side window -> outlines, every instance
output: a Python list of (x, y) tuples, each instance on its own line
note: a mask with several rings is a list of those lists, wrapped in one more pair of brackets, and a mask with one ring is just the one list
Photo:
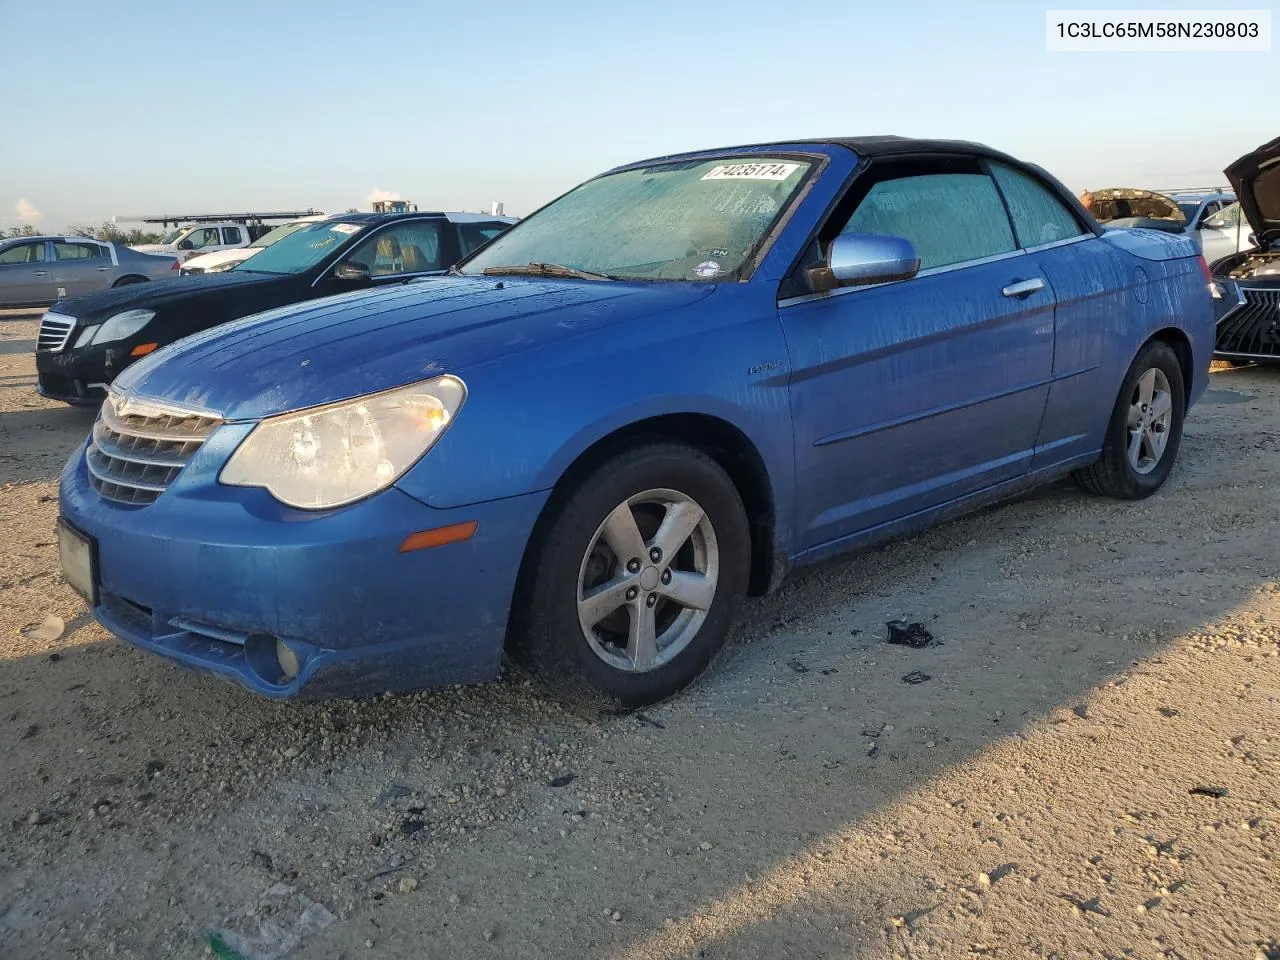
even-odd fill
[(1221, 201), (1211, 201), (1205, 205), (1204, 209), (1201, 214), (1197, 226), (1202, 227), (1206, 226), (1209, 219), (1217, 214), (1223, 209), (1224, 205)]
[(441, 221), (418, 220), (401, 223), (384, 229), (363, 243), (346, 260), (367, 265), (372, 276), (377, 277), (419, 273), (442, 270), (440, 237)]
[(65, 242), (54, 241), (55, 261), (69, 261), (95, 259), (103, 258), (104, 254), (102, 248), (96, 244)]
[(913, 243), (920, 257), (922, 270), (979, 259), (1013, 251), (1016, 247), (1009, 220), (992, 178), (981, 173), (938, 173), (887, 179), (874, 184), (856, 208), (841, 233), (865, 233), (903, 237)]
[(207, 246), (215, 245), (219, 245), (219, 233), (217, 228), (201, 228), (195, 230), (186, 238), (186, 242), (190, 244), (189, 249), (201, 249)]
[(19, 264), (39, 263), (45, 261), (46, 253), (44, 241), (33, 242), (14, 245), (0, 252), (0, 264), (10, 265)]
[(1024, 172), (997, 163), (990, 166), (1008, 205), (1020, 247), (1027, 248), (1080, 236), (1087, 232), (1069, 208), (1044, 185)]
[(242, 235), (239, 227), (223, 227), (222, 232), (223, 238), (222, 242), (227, 245), (235, 245), (242, 243)]
[(468, 255), (506, 230), (509, 225), (504, 223), (467, 222), (459, 224), (459, 229), (461, 252), (464, 257)]
[(1211, 229), (1234, 229), (1239, 225), (1241, 216), (1241, 208), (1238, 202), (1225, 207), (1220, 211), (1205, 219), (1202, 226)]

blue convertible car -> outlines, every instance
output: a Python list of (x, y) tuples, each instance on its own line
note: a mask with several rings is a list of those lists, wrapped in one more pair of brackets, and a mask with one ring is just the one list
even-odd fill
[(505, 651), (563, 698), (613, 709), (664, 699), (694, 679), (723, 646), (740, 597), (769, 591), (789, 569), (925, 525), (1073, 471), (1089, 491), (1133, 500), (1157, 491), (1174, 465), (1186, 410), (1205, 388), (1215, 333), (1205, 266), (1189, 238), (1142, 230), (1103, 231), (1061, 184), (1039, 169), (977, 144), (880, 137), (767, 144), (671, 156), (618, 168), (577, 187), (488, 244), (446, 277), (292, 305), (203, 332), (147, 356), (117, 379), (88, 440), (62, 472), (59, 535), (64, 573), (109, 630), (143, 648), (276, 697), (354, 694), (492, 679)]

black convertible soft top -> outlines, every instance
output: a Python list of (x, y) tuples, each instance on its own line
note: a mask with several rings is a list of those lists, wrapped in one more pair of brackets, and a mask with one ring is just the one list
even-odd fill
[(995, 160), (1026, 172), (1045, 184), (1096, 234), (1101, 235), (1104, 229), (1072, 192), (1054, 176), (1039, 165), (1023, 161), (984, 144), (970, 141), (905, 137), (897, 135), (874, 135), (859, 137), (809, 138), (794, 140), (781, 139), (776, 141), (686, 152), (622, 166), (618, 169), (701, 154), (766, 149), (773, 146), (815, 144), (842, 146), (850, 150), (866, 161), (873, 163), (878, 159), (929, 156), (967, 156)]

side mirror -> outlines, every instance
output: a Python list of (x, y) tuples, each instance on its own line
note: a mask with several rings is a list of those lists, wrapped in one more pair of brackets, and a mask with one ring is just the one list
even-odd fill
[(350, 261), (344, 261), (335, 266), (333, 274), (335, 279), (346, 281), (367, 281), (371, 279), (371, 270), (366, 264)]
[(1259, 246), (1259, 242), (1257, 234), (1254, 232), (1250, 232), (1247, 237), (1247, 241), (1253, 246), (1255, 247)]
[(181, 241), (177, 245), (179, 249), (187, 250), (194, 249), (194, 243), (189, 239), (185, 239)]
[(823, 292), (840, 287), (874, 284), (909, 279), (919, 271), (920, 261), (913, 244), (905, 238), (872, 234), (841, 234), (830, 243), (825, 265), (808, 269), (810, 283), (815, 292)]

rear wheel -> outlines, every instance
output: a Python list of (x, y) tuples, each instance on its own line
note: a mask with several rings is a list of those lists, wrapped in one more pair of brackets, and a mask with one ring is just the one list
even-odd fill
[(1143, 347), (1126, 375), (1110, 419), (1100, 458), (1092, 465), (1076, 473), (1077, 480), (1086, 490), (1101, 495), (1127, 499), (1140, 499), (1150, 495), (1162, 486), (1172, 469), (1180, 442), (1185, 408), (1185, 391), (1181, 367), (1171, 347), (1162, 341), (1152, 341)]
[(750, 542), (746, 514), (735, 486), (717, 463), (693, 447), (664, 443), (644, 446), (615, 457), (594, 471), (563, 504), (525, 562), (530, 564), (514, 616), (511, 648), (512, 656), (563, 701), (596, 709), (631, 709), (669, 697), (693, 681), (720, 650), (747, 585), (750, 566)]
[(147, 278), (139, 276), (123, 276), (113, 283), (112, 288), (116, 288), (139, 283), (147, 282)]

